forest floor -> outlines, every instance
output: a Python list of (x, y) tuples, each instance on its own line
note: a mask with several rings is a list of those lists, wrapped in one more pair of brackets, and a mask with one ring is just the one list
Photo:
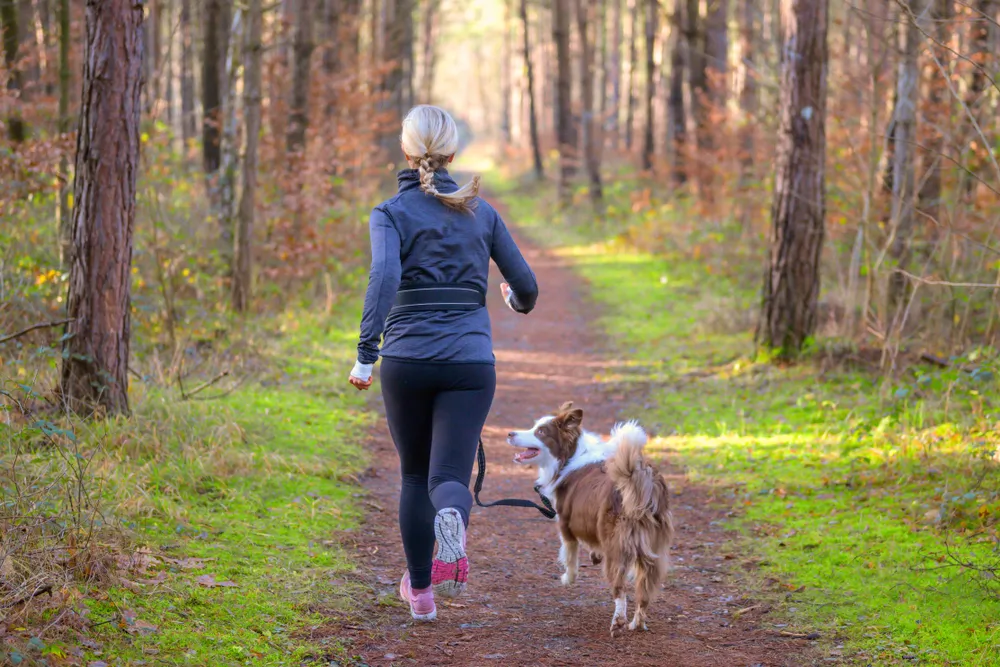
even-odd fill
[[(342, 640), (348, 653), (370, 665), (558, 665), (757, 666), (814, 664), (819, 657), (812, 640), (769, 613), (769, 606), (749, 597), (732, 567), (744, 561), (723, 525), (729, 508), (712, 487), (694, 483), (667, 457), (661, 467), (669, 481), (677, 531), (672, 571), (651, 611), (650, 631), (612, 639), (608, 631), (614, 604), (599, 569), (582, 557), (580, 580), (572, 587), (561, 586), (556, 525), (530, 510), (515, 508), (473, 509), (468, 547), (472, 569), (468, 594), (452, 603), (439, 599), (439, 620), (432, 624), (413, 624), (396, 591), (405, 564), (395, 520), (399, 484), (398, 461), (383, 421), (372, 437), (375, 475), (366, 484), (374, 508), (352, 539), (359, 565), (356, 574), (369, 590), (361, 601), (363, 608), (315, 632)], [(644, 397), (630, 393), (618, 379), (629, 370), (602, 339), (591, 302), (565, 259), (521, 241), (542, 289), (536, 309), (528, 318), (509, 312), (496, 292), (489, 297), (498, 369), (498, 393), (483, 435), (490, 467), (483, 493), (484, 501), (506, 497), (531, 497), (535, 469), (514, 464), (504, 435), (513, 428), (524, 428), (568, 399), (585, 410), (584, 427), (606, 434), (615, 421), (635, 417)]]

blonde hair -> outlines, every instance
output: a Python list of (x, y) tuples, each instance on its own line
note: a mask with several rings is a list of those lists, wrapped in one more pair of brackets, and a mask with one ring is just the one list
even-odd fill
[(403, 120), (400, 141), (412, 167), (417, 168), (419, 172), (421, 190), (427, 194), (435, 197), (451, 209), (463, 212), (471, 212), (476, 208), (480, 182), (480, 176), (474, 176), (470, 182), (453, 192), (448, 193), (437, 191), (434, 180), (435, 172), (445, 166), (458, 149), (459, 135), (456, 123), (445, 110), (430, 105), (420, 105), (411, 109)]

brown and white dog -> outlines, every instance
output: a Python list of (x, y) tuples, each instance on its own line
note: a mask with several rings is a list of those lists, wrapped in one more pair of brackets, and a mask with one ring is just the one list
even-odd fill
[(615, 609), (610, 632), (614, 637), (625, 625), (627, 617), (626, 581), (634, 576), (636, 610), (628, 629), (646, 629), (647, 610), (666, 574), (673, 531), (666, 481), (643, 457), (642, 450), (648, 439), (644, 430), (634, 421), (615, 425), (608, 442), (581, 428), (583, 412), (566, 402), (555, 415), (540, 418), (531, 429), (508, 433), (508, 443), (523, 450), (514, 456), (515, 463), (538, 465), (541, 492), (552, 501), (556, 510), (562, 544), (560, 557), (565, 569), (562, 579), (564, 585), (573, 584), (577, 576), (579, 542), (590, 548), (593, 564), (601, 563), (615, 601)]

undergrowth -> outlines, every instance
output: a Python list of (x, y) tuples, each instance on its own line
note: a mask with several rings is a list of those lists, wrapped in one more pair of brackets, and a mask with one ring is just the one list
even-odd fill
[(625, 370), (609, 370), (603, 381), (622, 383), (645, 409), (641, 417), (658, 435), (649, 447), (687, 466), (691, 478), (711, 486), (727, 504), (750, 557), (746, 565), (761, 597), (774, 604), (775, 612), (760, 621), (781, 625), (781, 619), (829, 639), (829, 656), (863, 664), (1000, 665), (1000, 589), (997, 585), (1000, 517), (998, 355), (988, 348), (972, 348), (945, 360), (946, 366), (923, 364), (913, 354), (890, 375), (879, 371), (878, 357), (848, 341), (818, 338), (798, 365), (777, 365), (753, 349), (753, 335), (763, 244), (730, 222), (690, 224), (694, 214), (680, 201), (632, 203), (641, 186), (623, 179), (609, 190), (607, 208), (596, 215), (584, 202), (558, 213), (550, 189), (504, 179), (498, 174), (491, 178), (508, 206), (510, 220), (535, 239), (569, 258), (601, 309), (600, 323), (626, 364)]

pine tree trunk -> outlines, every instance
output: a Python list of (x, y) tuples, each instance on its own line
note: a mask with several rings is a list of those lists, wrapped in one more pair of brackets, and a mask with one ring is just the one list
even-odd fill
[[(982, 133), (989, 139), (988, 130), (983, 127), (986, 116), (985, 112), (989, 107), (989, 97), (986, 93), (991, 76), (996, 80), (996, 70), (992, 63), (997, 57), (991, 38), (991, 32), (997, 29), (996, 0), (977, 0), (972, 13), (973, 23), (970, 29), (970, 60), (975, 63), (964, 100), (976, 122), (967, 119), (966, 124), (965, 139), (967, 146), (973, 143), (979, 146), (978, 152), (970, 147), (970, 170), (975, 174), (985, 166), (984, 161), (977, 153), (984, 153)], [(967, 197), (971, 195), (978, 181), (972, 174), (963, 174), (962, 179), (962, 191)]]
[[(7, 90), (14, 95), (20, 96), (23, 92), (23, 75), (17, 64), (19, 60), (19, 43), (18, 14), (17, 7), (14, 0), (0, 0), (0, 23), (2, 30), (5, 64), (7, 69), (10, 73), (7, 82)], [(10, 108), (7, 114), (6, 122), (10, 141), (15, 144), (22, 143), (27, 137), (27, 128), (22, 115), (20, 100), (13, 100), (9, 103)]]
[(313, 11), (313, 0), (298, 0), (298, 12), (294, 34), (293, 72), (292, 95), (287, 136), (287, 151), (292, 154), (299, 153), (304, 149), (308, 122), (309, 88), (310, 84), (310, 62), (314, 47), (312, 26), (315, 18)]
[(512, 142), (512, 120), (511, 115), (512, 93), (512, 81), (511, 62), (512, 58), (511, 35), (511, 4), (513, 0), (504, 0), (503, 12), (503, 31), (501, 43), (500, 74), (501, 119), (501, 142), (504, 147), (510, 146)]
[(152, 76), (147, 80), (145, 88), (149, 90), (147, 94), (150, 100), (150, 114), (156, 113), (161, 95), (161, 81), (164, 76), (162, 52), (163, 34), (163, 0), (149, 0), (149, 14), (147, 18), (149, 40), (147, 44), (147, 58), (150, 62)]
[(558, 184), (559, 198), (561, 202), (566, 203), (570, 196), (570, 182), (575, 174), (576, 142), (571, 109), (571, 61), (569, 43), (570, 37), (569, 33), (570, 23), (568, 0), (553, 0), (553, 36), (556, 47), (557, 74), (556, 99), (555, 108), (560, 167)]
[(905, 295), (906, 279), (899, 271), (906, 270), (911, 253), (910, 247), (915, 218), (916, 181), (915, 172), (917, 138), (916, 133), (916, 112), (919, 99), (919, 59), (923, 27), (927, 19), (927, 0), (912, 0), (903, 13), (906, 25), (902, 29), (903, 46), (897, 81), (897, 104), (894, 115), (895, 119), (891, 218), (892, 240), (889, 253), (895, 264), (895, 270), (890, 276), (888, 296), (888, 316), (895, 319), (897, 311)]
[(580, 85), (581, 85), (583, 146), (585, 161), (589, 182), (589, 193), (591, 199), (596, 205), (603, 197), (600, 169), (599, 143), (600, 139), (600, 124), (596, 122), (594, 110), (595, 65), (594, 50), (588, 30), (594, 19), (593, 0), (575, 0), (579, 39), (581, 50)]
[(714, 111), (724, 112), (727, 98), (728, 87), (726, 79), (728, 71), (728, 20), (729, 0), (708, 0), (708, 8), (705, 24), (705, 61), (706, 69), (709, 74), (708, 86), (710, 93), (710, 100)]
[(640, 0), (629, 0), (630, 18), (629, 45), (629, 67), (627, 83), (627, 94), (625, 132), (625, 146), (627, 151), (632, 151), (633, 144), (636, 99), (635, 80), (635, 74), (637, 67), (638, 17), (638, 9)]
[(257, 152), (261, 125), (262, 47), (262, 0), (249, 0), (247, 19), (246, 64), (244, 70), (244, 108), (246, 143), (243, 165), (243, 185), (234, 245), (234, 264), (232, 288), (233, 310), (244, 313), (249, 307), (252, 290), (252, 241), (254, 222), (258, 156)]
[(40, 79), (40, 61), (36, 34), (35, 13), (32, 0), (18, 0), (18, 23), (20, 51), (19, 55), (26, 60), (23, 66), (23, 74), (25, 89), (21, 92), (29, 94), (34, 91), (35, 86)]
[(740, 42), (743, 77), (739, 100), (742, 119), (742, 125), (740, 129), (741, 147), (740, 145), (741, 183), (742, 187), (747, 187), (753, 176), (754, 156), (754, 131), (756, 123), (757, 105), (757, 88), (754, 47), (756, 35), (755, 4), (752, 0), (742, 0), (742, 11), (740, 31)]
[(684, 99), (685, 52), (684, 21), (684, 7), (683, 0), (674, 0), (674, 9), (672, 19), (672, 36), (670, 86), (668, 97), (668, 123), (672, 163), (671, 168), (673, 181), (677, 185), (683, 185), (687, 180), (687, 124)]
[(657, 29), (658, 5), (658, 0), (646, 0), (645, 37), (646, 62), (645, 121), (644, 145), (642, 155), (642, 166), (645, 171), (653, 169), (654, 141), (654, 107), (656, 71), (655, 66), (655, 49)]
[(926, 130), (928, 134), (927, 149), (925, 153), (926, 169), (919, 195), (919, 208), (922, 216), (930, 222), (930, 240), (932, 244), (939, 236), (941, 196), (941, 156), (944, 152), (945, 130), (951, 117), (949, 85), (938, 64), (945, 66), (950, 55), (946, 48), (950, 37), (950, 24), (953, 19), (953, 11), (952, 0), (931, 0), (933, 34), (937, 44), (933, 45), (933, 52), (937, 61), (929, 64), (928, 101), (927, 115), (931, 119)]
[(816, 329), (820, 280), (820, 260), (824, 237), (825, 195), (825, 127), (828, 59), (827, 40), (828, 9), (827, 0), (781, 0), (781, 20), (784, 43), (781, 51), (779, 128), (768, 270), (765, 275), (761, 316), (757, 331), (757, 342), (776, 351), (781, 359), (795, 356)]
[[(59, 0), (59, 107), (59, 132), (64, 135), (70, 132), (70, 117), (69, 113), (71, 69), (70, 61), (71, 31), (70, 0)], [(72, 225), (70, 205), (70, 194), (71, 190), (68, 155), (64, 152), (60, 159), (60, 177), (59, 212), (60, 232), (60, 265), (64, 269), (70, 265), (72, 250)]]
[(435, 22), (438, 0), (425, 0), (423, 23), (423, 70), (423, 79), (420, 86), (421, 94), (420, 98), (423, 103), (430, 103), (432, 99), (436, 58), (436, 51), (434, 42)]
[(221, 255), (229, 260), (230, 267), (234, 249), (233, 232), (237, 223), (239, 212), (237, 205), (237, 181), (239, 166), (239, 152), (241, 140), (238, 122), (240, 103), (240, 99), (237, 93), (238, 81), (242, 66), (244, 10), (237, 6), (232, 18), (228, 31), (226, 61), (224, 69), (226, 80), (222, 127), (221, 148), (221, 163), (219, 176), (220, 228)]
[(197, 131), (197, 120), (195, 116), (195, 86), (193, 74), (193, 48), (191, 18), (191, 0), (181, 0), (180, 27), (181, 51), (180, 59), (181, 71), (181, 109), (182, 137), (186, 146), (196, 135)]
[(520, 0), (520, 16), (522, 24), (523, 54), (526, 70), (526, 80), (527, 94), (529, 101), (529, 128), (535, 174), (539, 180), (544, 179), (544, 171), (537, 119), (534, 76), (529, 37), (529, 23), (527, 11), (527, 0)]
[(222, 43), (223, 4), (224, 0), (206, 0), (206, 10), (204, 40), (204, 50), (202, 66), (202, 99), (203, 109), (202, 122), (203, 156), (204, 170), (210, 178), (217, 173), (221, 162), (221, 149), (220, 144), (222, 95), (223, 83), (221, 65), (223, 59), (220, 54), (224, 52)]
[(622, 39), (622, 0), (612, 0), (612, 17), (610, 53), (608, 73), (609, 73), (609, 93), (610, 115), (607, 119), (607, 124), (612, 130), (611, 145), (614, 150), (618, 150), (621, 139), (620, 115), (622, 61), (621, 57)]
[[(690, 114), (694, 126), (696, 143), (698, 150), (696, 163), (702, 164), (709, 159), (707, 154), (712, 144), (706, 122), (706, 105), (708, 97), (704, 33), (700, 18), (700, 0), (687, 0), (685, 15), (686, 22), (685, 33), (690, 94)], [(701, 168), (696, 173), (700, 176)]]
[(140, 141), (141, 89), (143, 61), (143, 7), (132, 0), (87, 0), (87, 38), (77, 147), (72, 259), (69, 273), (68, 316), (74, 319), (66, 326), (61, 383), (62, 394), (68, 408), (82, 414), (99, 408), (108, 414), (127, 414), (130, 319), (130, 273)]

